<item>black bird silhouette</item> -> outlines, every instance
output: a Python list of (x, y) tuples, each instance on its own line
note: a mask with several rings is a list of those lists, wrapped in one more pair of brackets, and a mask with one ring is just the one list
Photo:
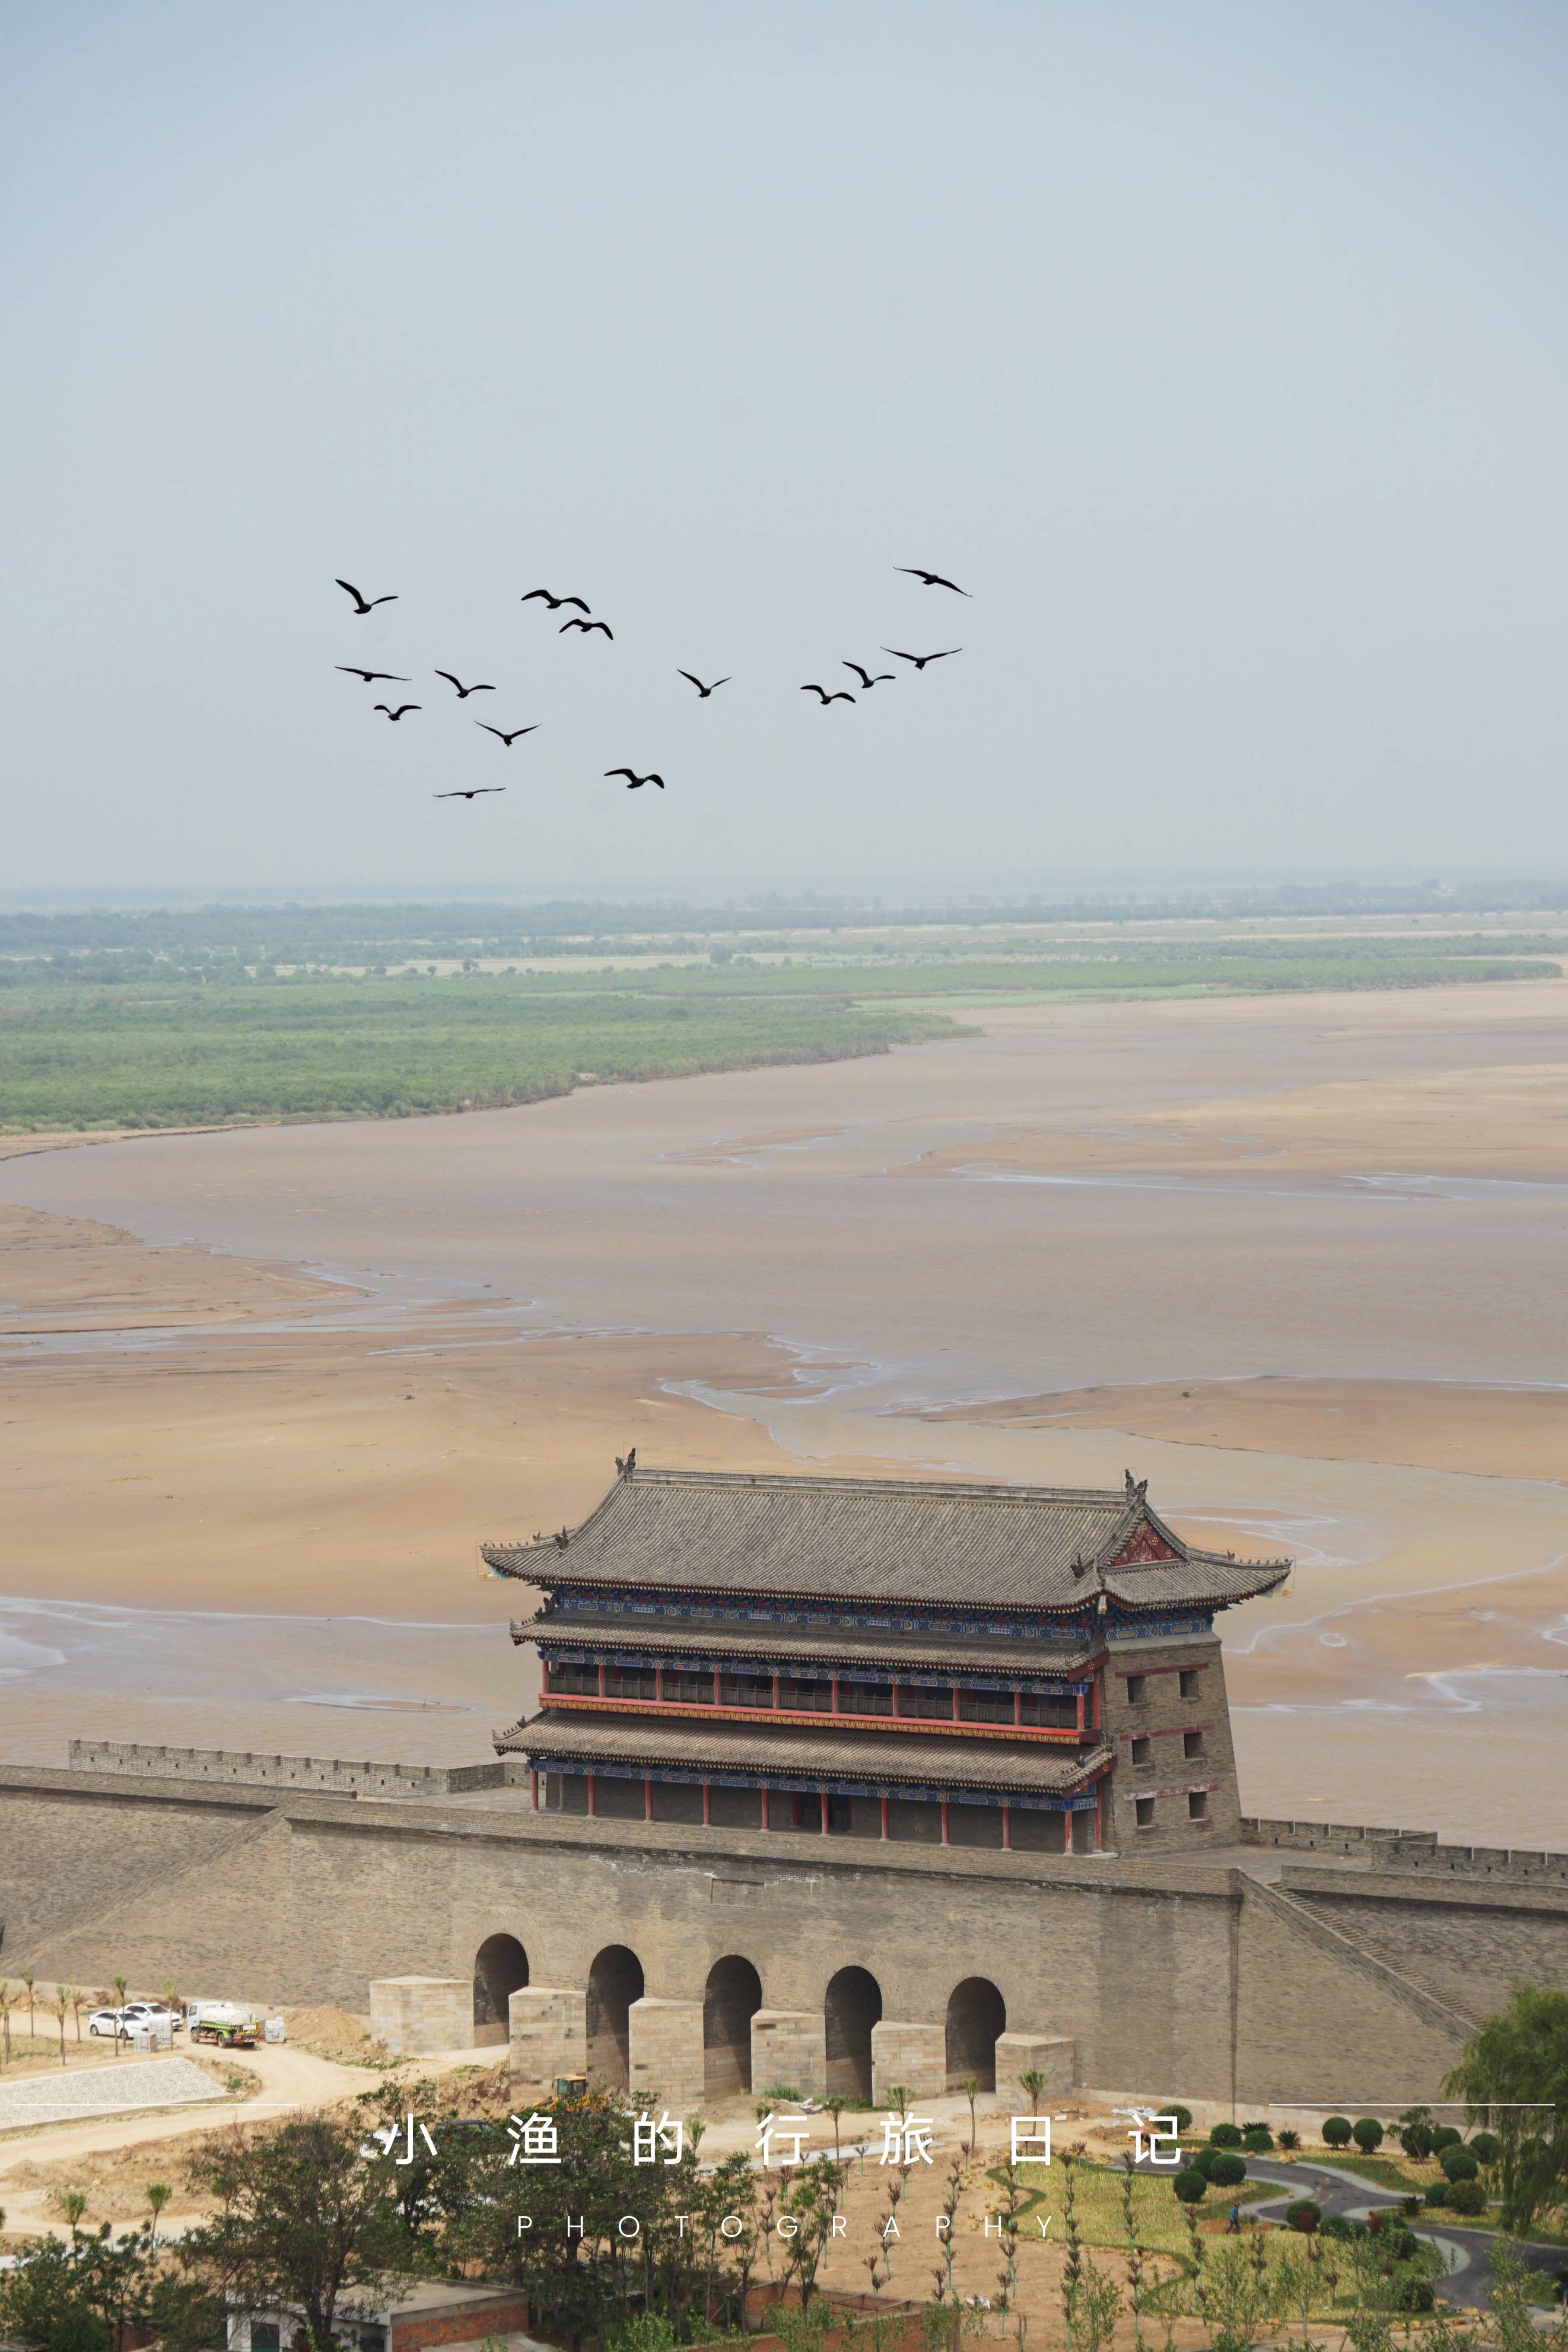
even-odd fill
[(647, 775), (638, 776), (632, 769), (624, 766), (604, 772), (606, 777), (622, 776), (628, 779), (627, 790), (639, 789), (649, 783), (653, 783), (662, 790), (665, 789), (663, 778), (655, 772), (650, 772)]
[(486, 722), (474, 722), (484, 730), (498, 737), (507, 748), (521, 736), (531, 731), (537, 731), (537, 724), (507, 732)]
[(883, 650), (897, 657), (912, 662), (917, 670), (923, 670), (927, 663), (962, 651), (962, 647), (945, 649), (922, 656), (883, 646)]
[(391, 721), (395, 722), (408, 711), (420, 709), (423, 706), (412, 705), (404, 705), (393, 709), (383, 704), (379, 703), (373, 708), (377, 710), (385, 712)]
[(378, 673), (354, 666), (336, 665), (336, 668), (346, 673), (357, 676), (364, 682), (410, 682), (410, 680), (396, 674)]
[(469, 694), (477, 691), (496, 690), (493, 685), (481, 683), (466, 688), (452, 674), (438, 669), (434, 674), (453, 684), (460, 698), (466, 698)]
[(863, 690), (869, 690), (878, 682), (894, 682), (896, 674), (886, 673), (872, 675), (858, 663), (845, 660), (840, 665), (849, 667), (858, 675)]
[(477, 787), (449, 791), (432, 795), (437, 799), (460, 797), (471, 802), (473, 798), (487, 793), (504, 793), (507, 787)]
[(808, 683), (800, 687), (800, 691), (813, 691), (819, 694), (823, 708), (833, 701), (841, 699), (852, 704), (856, 698), (845, 689), (831, 693), (819, 684)]
[(524, 602), (543, 599), (551, 612), (568, 604), (576, 605), (585, 615), (591, 610), (583, 600), (575, 596), (556, 596), (547, 589), (541, 588), (526, 593), (520, 600)]
[(700, 698), (706, 698), (721, 685), (731, 680), (728, 677), (714, 681), (711, 686), (705, 686), (700, 679), (692, 673), (681, 670), (676, 673), (686, 678), (697, 688)]
[(601, 620), (586, 620), (575, 618), (561, 625), (559, 635), (573, 630), (587, 634), (600, 630), (613, 641), (613, 633), (609, 626)]
[(894, 567), (898, 570), (911, 576), (915, 576), (927, 585), (938, 585), (967, 597), (971, 593), (962, 590), (946, 578), (918, 567)]
[(339, 578), (334, 583), (345, 590), (354, 600), (356, 614), (361, 617), (382, 603), (398, 600), (395, 594), (389, 594), (367, 601), (356, 586), (345, 580)]

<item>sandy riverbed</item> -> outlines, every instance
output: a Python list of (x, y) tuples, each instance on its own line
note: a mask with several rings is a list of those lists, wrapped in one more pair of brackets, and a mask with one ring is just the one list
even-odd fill
[[(1132, 1462), (1166, 1513), (1203, 1540), (1299, 1558), (1292, 1591), (1226, 1626), (1247, 1798), (1260, 1808), (1402, 1818), (1493, 1840), (1559, 1841), (1568, 1811), (1568, 1494), (1564, 1493), (1568, 986), (994, 1011), (981, 1040), (944, 1042), (873, 1061), (604, 1089), (526, 1109), (446, 1119), (160, 1138), (13, 1158), (0, 1173), (0, 1489), (12, 1531), (0, 1607), (8, 1752), (60, 1753), (68, 1729), (353, 1753), (474, 1753), (526, 1700), (502, 1626), (517, 1592), (481, 1577), (478, 1539), (560, 1525), (593, 1502), (629, 1442), (648, 1460), (744, 1468), (803, 1463), (1109, 1484)], [(29, 1616), (41, 1595), (83, 1616)], [(285, 1710), (350, 1704), (353, 1720)]]

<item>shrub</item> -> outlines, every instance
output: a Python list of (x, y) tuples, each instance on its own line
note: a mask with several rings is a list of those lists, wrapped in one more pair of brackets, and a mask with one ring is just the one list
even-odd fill
[(1255, 2154), (1266, 2154), (1272, 2150), (1275, 2145), (1273, 2134), (1268, 2126), (1260, 2124), (1245, 2126), (1243, 2133), (1243, 2147), (1248, 2152)]
[(1299, 2149), (1301, 2144), (1300, 2132), (1288, 2127), (1281, 2130), (1278, 2136), (1278, 2145), (1281, 2151), (1294, 2152)]
[(1220, 2189), (1236, 2188), (1248, 2178), (1245, 2158), (1239, 2154), (1228, 2148), (1214, 2152), (1207, 2169), (1207, 2178), (1212, 2186)]
[(1177, 2131), (1184, 2134), (1190, 2129), (1193, 2120), (1192, 2111), (1176, 2100), (1161, 2103), (1156, 2111), (1158, 2116), (1164, 2117), (1174, 2117)]
[(1474, 2180), (1478, 2178), (1480, 2167), (1478, 2158), (1471, 2149), (1461, 2145), (1444, 2148), (1439, 2158), (1440, 2168), (1447, 2179), (1451, 2183)]
[(1186, 2205), (1196, 2205), (1201, 2202), (1207, 2193), (1208, 2183), (1203, 2172), (1193, 2167), (1176, 2173), (1173, 2181), (1173, 2189), (1177, 2199)]
[(1234, 2149), (1241, 2147), (1243, 2139), (1241, 2129), (1234, 2124), (1219, 2123), (1213, 2126), (1208, 2136), (1208, 2142), (1211, 2147), (1223, 2149)]
[(1330, 2214), (1322, 2220), (1320, 2226), (1320, 2236), (1336, 2241), (1350, 2241), (1365, 2234), (1364, 2226), (1342, 2215)]
[(1194, 2151), (1190, 2158), (1188, 2168), (1197, 2170), (1207, 2181), (1211, 2178), (1211, 2168), (1223, 2152), (1208, 2146), (1204, 2146)]
[(1401, 2199), (1400, 2210), (1407, 2220), (1415, 2218), (1422, 2210), (1424, 2200), (1420, 2194), (1410, 2194)]
[(1399, 2143), (1405, 2154), (1413, 2160), (1421, 2161), (1432, 2152), (1432, 2128), (1423, 2124), (1413, 2124), (1406, 2126), (1399, 2134)]
[(1474, 2217), (1485, 2212), (1489, 2202), (1486, 2192), (1479, 2179), (1460, 2179), (1448, 2185), (1446, 2201), (1451, 2210), (1460, 2214)]
[(1374, 2154), (1383, 2142), (1385, 2136), (1383, 2126), (1375, 2117), (1362, 2117), (1355, 2122), (1352, 2129), (1352, 2136), (1358, 2148), (1366, 2155)]
[(1427, 2206), (1439, 2208), (1447, 2205), (1450, 2193), (1450, 2184), (1445, 2180), (1429, 2185), (1425, 2191), (1425, 2201)]
[(1287, 2207), (1283, 2219), (1288, 2227), (1305, 2233), (1312, 2233), (1317, 2230), (1322, 2218), (1321, 2209), (1310, 2200), (1301, 2198)]
[(1436, 2294), (1432, 2281), (1419, 2271), (1403, 2269), (1390, 2281), (1391, 2297), (1395, 2309), (1402, 2313), (1426, 2312), (1435, 2308)]
[(1436, 2127), (1430, 2134), (1432, 2152), (1439, 2155), (1444, 2148), (1460, 2144), (1463, 2134), (1453, 2126), (1439, 2126)]
[(1255, 2132), (1267, 2132), (1270, 2129), (1265, 2119), (1250, 2119), (1244, 2121), (1240, 2127), (1244, 2137)]
[(1349, 2119), (1340, 2116), (1333, 2116), (1324, 2120), (1322, 2129), (1322, 2137), (1327, 2146), (1337, 2148), (1347, 2147), (1352, 2139), (1353, 2128)]
[(1500, 2161), (1502, 2152), (1502, 2143), (1498, 2136), (1489, 2131), (1476, 2133), (1469, 2144), (1470, 2150), (1483, 2167), (1490, 2168)]

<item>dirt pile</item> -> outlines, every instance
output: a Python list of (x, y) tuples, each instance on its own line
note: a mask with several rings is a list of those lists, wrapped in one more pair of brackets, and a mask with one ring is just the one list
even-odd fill
[(391, 2055), (383, 2043), (371, 2035), (368, 2019), (327, 2004), (284, 2010), (287, 2042), (321, 2058), (342, 2063), (373, 2066), (385, 2063)]

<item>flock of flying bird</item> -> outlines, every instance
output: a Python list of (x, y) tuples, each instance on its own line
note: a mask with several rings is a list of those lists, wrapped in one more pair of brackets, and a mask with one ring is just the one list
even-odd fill
[[(520, 597), (523, 604), (541, 600), (551, 614), (573, 606), (575, 614), (559, 626), (558, 633), (602, 634), (613, 643), (613, 632), (604, 620), (592, 618), (590, 605), (578, 595), (559, 595), (539, 587)], [(367, 599), (354, 584), (340, 577), (335, 583), (352, 598), (355, 617), (365, 617), (382, 604), (399, 600), (394, 593)], [(923, 672), (928, 663), (962, 652), (962, 647), (945, 648), (927, 654), (916, 654), (883, 646), (881, 650)], [(625, 778), (628, 791), (653, 784), (663, 793), (665, 780), (654, 771), (640, 776), (633, 768), (624, 765), (604, 772), (606, 778)], [(946, 577), (920, 567), (894, 567), (926, 586), (940, 588), (966, 597), (969, 594)], [(335, 667), (368, 684), (413, 682), (407, 677), (341, 663)], [(461, 701), (476, 693), (497, 690), (492, 683), (480, 681), (465, 684), (453, 672), (437, 668), (433, 674), (451, 686)], [(845, 660), (840, 664), (857, 676), (860, 694), (869, 693), (878, 683), (894, 682), (898, 673), (872, 673), (860, 663)], [(858, 695), (846, 689), (831, 690), (817, 682), (807, 682), (798, 690), (816, 694), (823, 709), (836, 702), (855, 703)], [(538, 730), (538, 722), (509, 730), (476, 719), (476, 726), (496, 737), (507, 750), (523, 736)], [(435, 798), (472, 800), (507, 791), (506, 785), (451, 789), (432, 795)], [(733, 679), (728, 675), (706, 684), (690, 670), (679, 669), (676, 674), (691, 682), (703, 701)], [(377, 702), (372, 708), (393, 724), (424, 707), (419, 704)]]

